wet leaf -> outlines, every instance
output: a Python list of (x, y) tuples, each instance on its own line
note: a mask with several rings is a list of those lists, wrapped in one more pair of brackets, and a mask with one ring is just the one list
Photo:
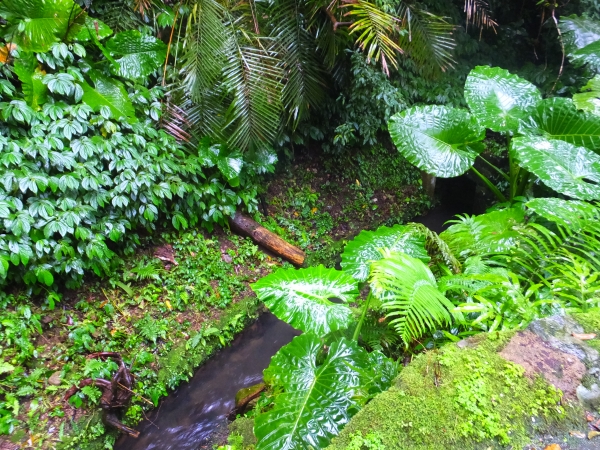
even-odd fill
[(585, 340), (590, 340), (596, 338), (597, 335), (593, 333), (577, 334), (579, 333), (572, 333), (572, 336), (576, 338), (576, 339)]

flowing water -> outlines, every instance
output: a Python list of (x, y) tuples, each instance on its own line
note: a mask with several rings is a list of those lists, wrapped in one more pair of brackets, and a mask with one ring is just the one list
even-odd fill
[[(227, 435), (227, 416), (234, 406), (236, 393), (241, 389), (261, 382), (263, 370), (269, 365), (271, 357), (284, 345), (290, 342), (299, 332), (269, 313), (265, 313), (252, 325), (238, 335), (231, 345), (218, 353), (199, 369), (188, 383), (183, 384), (160, 403), (159, 407), (149, 413), (136, 429), (141, 432), (138, 440), (124, 435), (115, 444), (115, 450), (183, 450), (212, 449), (211, 437)], [(472, 212), (474, 203), (474, 184), (464, 177), (438, 181), (437, 191), (442, 203), (428, 213), (413, 220), (427, 226), (434, 231), (441, 232), (444, 228), (444, 223), (456, 214)]]

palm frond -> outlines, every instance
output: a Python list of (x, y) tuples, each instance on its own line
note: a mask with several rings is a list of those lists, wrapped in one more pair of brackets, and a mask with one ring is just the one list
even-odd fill
[(227, 51), (228, 59), (223, 72), (223, 85), (226, 90), (233, 98), (227, 111), (225, 128), (228, 134), (228, 145), (245, 150), (251, 148), (261, 148), (273, 141), (279, 129), (282, 109), (281, 101), (283, 72), (281, 66), (280, 61), (272, 51), (262, 44), (259, 38), (248, 39), (248, 34), (237, 33), (230, 43), (231, 49)]
[(403, 2), (399, 5), (399, 15), (402, 26), (406, 32), (399, 35), (399, 45), (407, 55), (422, 67), (437, 66), (443, 71), (454, 67), (455, 61), (453, 55), (456, 43), (452, 35), (455, 27), (443, 18)]
[(495, 26), (499, 26), (492, 17), (491, 9), (489, 3), (484, 0), (465, 0), (465, 5), (464, 9), (466, 14), (466, 26), (468, 30), (470, 23), (480, 29), (480, 33), (485, 28), (492, 28), (496, 32)]
[(304, 7), (304, 3), (299, 0), (275, 0), (269, 10), (270, 21), (274, 26), (270, 34), (283, 61), (285, 73), (285, 83), (282, 94), (283, 105), (294, 128), (308, 113), (309, 109), (320, 103), (324, 97), (324, 72), (317, 54), (315, 40), (308, 30), (308, 18)]
[(344, 15), (354, 19), (350, 28), (350, 34), (358, 34), (356, 41), (357, 45), (366, 53), (368, 62), (373, 58), (380, 63), (385, 74), (389, 75), (389, 64), (397, 69), (397, 55), (404, 52), (396, 41), (399, 35), (401, 20), (393, 15), (386, 12), (374, 4), (363, 0), (357, 0), (343, 5), (348, 10)]
[(423, 262), (404, 253), (384, 251), (384, 258), (372, 263), (370, 280), (374, 295), (381, 300), (383, 309), (388, 311), (387, 318), (391, 319), (390, 323), (396, 330), (406, 345), (422, 336), (425, 332), (434, 330), (439, 326), (450, 323), (452, 318), (449, 312), (454, 306), (438, 289), (435, 277)]

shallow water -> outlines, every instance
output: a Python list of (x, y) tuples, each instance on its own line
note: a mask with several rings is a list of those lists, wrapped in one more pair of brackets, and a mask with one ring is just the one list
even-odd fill
[(123, 435), (115, 446), (115, 450), (167, 450), (171, 449), (184, 450), (212, 448), (208, 443), (209, 436), (221, 428), (226, 436), (227, 415), (234, 407), (236, 393), (241, 389), (261, 382), (263, 370), (269, 365), (271, 356), (300, 333), (268, 312), (261, 315), (257, 321), (237, 336), (230, 346), (222, 350), (197, 370), (190, 382), (183, 384), (161, 402), (159, 407), (147, 414), (148, 419), (141, 422), (136, 429), (140, 432), (140, 437), (136, 439)]

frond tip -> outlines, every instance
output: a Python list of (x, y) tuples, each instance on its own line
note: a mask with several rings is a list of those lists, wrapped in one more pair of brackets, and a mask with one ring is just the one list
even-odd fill
[(439, 326), (450, 323), (452, 319), (450, 312), (454, 306), (438, 289), (434, 275), (423, 262), (404, 253), (384, 250), (384, 258), (378, 261), (373, 262), (371, 268), (371, 285), (374, 295), (381, 300), (383, 309), (388, 311), (387, 318), (392, 319), (390, 323), (396, 330), (406, 345), (422, 336), (425, 332), (434, 330)]

